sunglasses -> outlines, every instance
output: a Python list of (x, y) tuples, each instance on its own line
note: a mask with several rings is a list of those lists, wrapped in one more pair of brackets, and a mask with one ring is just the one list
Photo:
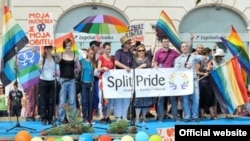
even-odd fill
[(137, 50), (137, 52), (145, 52), (145, 50)]

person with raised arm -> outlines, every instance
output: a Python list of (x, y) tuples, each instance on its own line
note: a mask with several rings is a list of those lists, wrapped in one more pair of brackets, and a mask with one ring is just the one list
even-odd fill
[(63, 47), (65, 51), (56, 55), (56, 60), (59, 64), (60, 74), (60, 81), (61, 87), (59, 97), (59, 120), (60, 124), (63, 124), (68, 122), (65, 120), (66, 114), (64, 108), (65, 104), (67, 104), (72, 108), (73, 112), (76, 112), (76, 95), (75, 76), (75, 72), (79, 72), (80, 70), (80, 65), (78, 57), (72, 50), (72, 40), (68, 38), (63, 41)]

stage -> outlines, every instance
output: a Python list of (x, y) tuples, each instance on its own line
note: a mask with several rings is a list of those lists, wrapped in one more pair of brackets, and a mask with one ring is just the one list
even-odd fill
[[(162, 122), (159, 122), (154, 119), (149, 119), (146, 123), (146, 127), (149, 129), (144, 130), (138, 126), (137, 129), (139, 131), (143, 130), (144, 131), (149, 135), (157, 134), (159, 131), (157, 133), (157, 129), (164, 129), (173, 127), (176, 125), (228, 125), (250, 125), (250, 117), (235, 117), (232, 119), (228, 119), (223, 116), (222, 116), (216, 120), (209, 120), (208, 118), (200, 121), (201, 122), (193, 122), (195, 121), (190, 122), (178, 121), (180, 122), (175, 122), (171, 119), (167, 119)], [(24, 130), (29, 131), (32, 137), (34, 137), (39, 136), (40, 132), (41, 131), (47, 129), (51, 127), (51, 125), (42, 125), (40, 121), (20, 121), (20, 125), (26, 127), (35, 129), (36, 130), (31, 130), (23, 128), (14, 128), (14, 129), (7, 132), (7, 130), (16, 125), (16, 123), (15, 118), (11, 118), (10, 120), (0, 121), (0, 141), (5, 141), (14, 140), (15, 136), (19, 131)], [(90, 134), (94, 137), (98, 138), (98, 136), (105, 134), (107, 134), (106, 130), (97, 128), (99, 127), (108, 129), (109, 128), (109, 124), (101, 124), (100, 125), (99, 120), (96, 120), (94, 125), (93, 125), (95, 132)], [(124, 136), (122, 135), (117, 135), (111, 134), (110, 136), (114, 138), (118, 138)], [(72, 136), (76, 141), (81, 136), (79, 135), (69, 135)], [(135, 125), (142, 126), (142, 123), (138, 123)], [(43, 136), (44, 139), (48, 138), (48, 136)], [(55, 137), (57, 136), (52, 136)]]

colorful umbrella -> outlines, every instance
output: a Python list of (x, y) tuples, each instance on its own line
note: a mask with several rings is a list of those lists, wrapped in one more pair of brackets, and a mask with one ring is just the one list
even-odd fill
[(115, 17), (108, 15), (93, 15), (95, 16), (90, 16), (81, 21), (81, 22), (74, 27), (74, 30), (80, 32), (90, 33), (99, 34), (115, 34), (128, 32), (128, 26), (121, 21)]

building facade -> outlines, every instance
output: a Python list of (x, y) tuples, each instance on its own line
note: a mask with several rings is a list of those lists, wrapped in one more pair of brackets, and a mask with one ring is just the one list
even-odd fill
[[(194, 33), (195, 37), (194, 42), (194, 46), (199, 43), (201, 43), (208, 47), (213, 47), (215, 43), (220, 41), (221, 36), (226, 36), (230, 33), (232, 24), (234, 26), (250, 53), (249, 43), (250, 25), (249, 27), (250, 13), (250, 1), (242, 0), (201, 0), (201, 2), (196, 5), (196, 0), (1, 0), (0, 4), (9, 6), (14, 18), (27, 33), (29, 27), (28, 22), (28, 14), (31, 12), (50, 12), (53, 14), (54, 26), (54, 36), (56, 37), (68, 32), (74, 32), (77, 37), (75, 37), (77, 44), (82, 48), (88, 48), (88, 42), (94, 38), (83, 33), (76, 33), (73, 29), (73, 27), (85, 18), (91, 15), (102, 14), (112, 15), (118, 18), (128, 25), (132, 25), (143, 24), (143, 39), (140, 40), (148, 47), (149, 47), (153, 44), (152, 37), (154, 33), (152, 26), (156, 24), (162, 10), (165, 11), (172, 21), (182, 41), (189, 41), (190, 33)], [(93, 37), (97, 37), (102, 41), (111, 41), (113, 47), (113, 54), (115, 49), (120, 48), (119, 42), (119, 38), (122, 34), (118, 35), (107, 35), (103, 36), (99, 35), (93, 35)], [(2, 29), (0, 29), (1, 37), (2, 35)], [(81, 36), (84, 38), (76, 38)], [(160, 42), (156, 45), (160, 46)]]

